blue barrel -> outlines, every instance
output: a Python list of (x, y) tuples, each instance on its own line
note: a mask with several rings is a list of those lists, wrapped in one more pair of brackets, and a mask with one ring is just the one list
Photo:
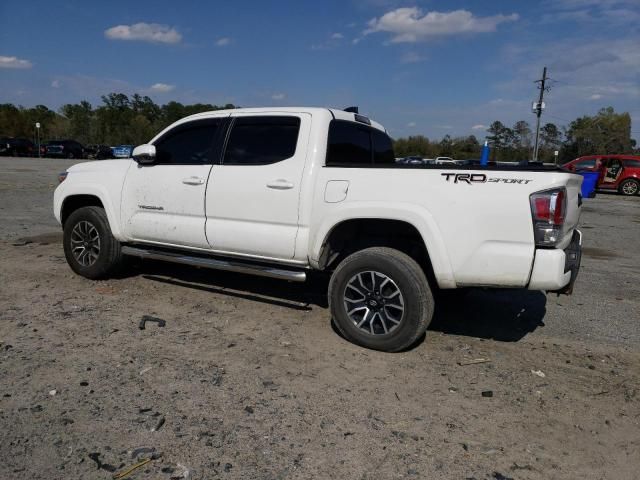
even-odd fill
[(599, 176), (599, 172), (583, 171), (576, 172), (583, 177), (583, 181), (581, 189), (581, 193), (583, 198), (591, 198), (595, 197), (596, 193), (596, 188)]

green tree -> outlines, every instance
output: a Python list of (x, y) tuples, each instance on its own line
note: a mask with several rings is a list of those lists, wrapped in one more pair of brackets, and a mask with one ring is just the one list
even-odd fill
[(514, 161), (513, 154), (513, 148), (515, 141), (515, 136), (513, 130), (499, 121), (494, 121), (487, 130), (490, 135), (486, 137), (490, 144), (492, 149), (492, 158), (497, 161)]
[(433, 148), (428, 138), (422, 135), (415, 136), (410, 136), (406, 138), (402, 138), (395, 141), (394, 146), (394, 152), (397, 157), (416, 156), (428, 157), (433, 155)]
[(479, 158), (481, 150), (481, 146), (478, 140), (474, 135), (471, 135), (466, 137), (458, 137), (453, 140), (453, 158), (458, 159), (475, 159)]
[(94, 141), (95, 133), (95, 115), (90, 103), (84, 100), (77, 104), (68, 104), (64, 105), (60, 108), (60, 112), (68, 121), (68, 130), (65, 135), (78, 141), (84, 144), (90, 143)]
[(201, 103), (190, 105), (184, 105), (178, 102), (171, 102), (161, 106), (155, 103), (150, 97), (134, 94), (129, 98), (126, 94), (114, 92), (101, 97), (102, 104), (95, 108), (88, 102), (84, 100), (76, 104), (66, 104), (59, 108), (59, 114), (41, 104), (29, 109), (11, 104), (0, 104), (0, 136), (35, 138), (35, 122), (41, 122), (41, 141), (54, 139), (69, 138), (85, 143), (97, 143), (114, 145), (123, 144), (138, 144), (149, 141), (154, 135), (172, 123), (191, 114), (214, 110), (235, 108), (234, 104), (227, 104), (223, 107)]
[(628, 112), (622, 113), (616, 113), (612, 107), (607, 107), (601, 109), (594, 117), (584, 116), (572, 121), (566, 131), (566, 138), (563, 159), (568, 160), (567, 154), (578, 156), (590, 154), (620, 154), (633, 152), (633, 146), (631, 136), (631, 118)]
[(438, 156), (445, 156), (452, 157), (454, 154), (454, 142), (449, 134), (446, 134), (439, 143), (439, 147)]
[(519, 160), (529, 159), (531, 157), (532, 145), (532, 132), (528, 122), (521, 120), (514, 124), (512, 131), (513, 131), (513, 147), (515, 155)]

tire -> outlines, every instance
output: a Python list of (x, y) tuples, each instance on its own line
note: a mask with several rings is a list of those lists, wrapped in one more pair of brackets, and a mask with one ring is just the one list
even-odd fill
[(66, 156), (67, 159), (74, 159), (75, 157), (73, 153), (71, 152), (69, 152)]
[[(433, 316), (434, 300), (429, 284), (424, 272), (417, 262), (407, 255), (395, 249), (384, 247), (372, 247), (357, 252), (345, 258), (334, 271), (329, 284), (329, 306), (336, 327), (347, 340), (364, 347), (389, 352), (401, 351), (413, 345), (426, 330)], [(347, 311), (347, 305), (355, 307)]]
[(632, 196), (637, 195), (640, 191), (640, 182), (634, 179), (626, 179), (620, 184), (619, 189), (619, 193), (626, 196)]
[[(122, 263), (122, 256), (120, 243), (113, 237), (104, 208), (91, 206), (81, 208), (73, 212), (64, 223), (63, 242), (64, 251), (67, 262), (74, 272), (89, 279), (101, 279), (106, 278), (117, 271)], [(84, 247), (84, 251), (79, 249)]]

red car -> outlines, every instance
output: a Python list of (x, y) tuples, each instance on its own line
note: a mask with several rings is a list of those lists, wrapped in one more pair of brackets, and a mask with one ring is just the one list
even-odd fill
[(586, 171), (599, 172), (597, 188), (605, 190), (616, 190), (621, 194), (631, 196), (638, 194), (640, 191), (640, 156), (624, 155), (591, 155), (577, 158), (563, 165), (564, 169), (573, 172)]

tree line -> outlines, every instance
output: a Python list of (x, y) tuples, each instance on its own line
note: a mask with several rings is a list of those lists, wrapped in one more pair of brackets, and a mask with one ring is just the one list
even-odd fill
[[(52, 139), (74, 139), (83, 144), (104, 144), (109, 145), (128, 144), (137, 145), (147, 142), (157, 133), (175, 121), (192, 114), (207, 111), (236, 108), (234, 104), (216, 105), (199, 103), (188, 105), (173, 101), (163, 105), (156, 104), (150, 97), (136, 94), (111, 93), (101, 97), (101, 104), (95, 107), (85, 100), (75, 104), (65, 104), (56, 112), (43, 105), (27, 108), (10, 104), (0, 104), (0, 136), (21, 137), (36, 140), (35, 122), (41, 123), (40, 138), (42, 142)], [(631, 118), (629, 113), (616, 113), (612, 107), (603, 108), (594, 116), (583, 116), (561, 127), (553, 123), (545, 123), (540, 130), (540, 147), (539, 160), (554, 161), (554, 151), (559, 151), (559, 159), (561, 163), (582, 155), (592, 154), (639, 153), (635, 140), (631, 138)], [(497, 161), (518, 161), (532, 158), (535, 131), (527, 121), (519, 120), (511, 128), (496, 120), (486, 129), (486, 135), (479, 138), (474, 135), (455, 137), (447, 135), (438, 140), (431, 140), (422, 134), (394, 140), (395, 156), (400, 157), (415, 155), (430, 158), (445, 156), (461, 159), (479, 158), (485, 138), (491, 147), (491, 159)]]
[(17, 137), (34, 139), (36, 135), (35, 123), (39, 122), (41, 126), (40, 133), (41, 142), (53, 139), (73, 139), (83, 144), (102, 144), (111, 145), (128, 144), (137, 145), (147, 142), (157, 133), (174, 122), (186, 116), (207, 111), (236, 108), (233, 104), (217, 105), (199, 103), (188, 105), (173, 101), (163, 105), (158, 105), (149, 97), (135, 94), (130, 97), (121, 93), (111, 93), (101, 97), (102, 104), (94, 108), (88, 101), (82, 101), (76, 104), (65, 104), (56, 112), (43, 105), (27, 108), (10, 104), (0, 104), (0, 136)]
[[(539, 140), (539, 159), (546, 162), (554, 161), (554, 152), (558, 150), (558, 161), (563, 163), (579, 156), (593, 154), (640, 154), (636, 142), (631, 136), (631, 118), (629, 113), (616, 113), (612, 107), (600, 109), (596, 115), (579, 117), (565, 126), (560, 127), (553, 123), (546, 123), (541, 126)], [(535, 139), (535, 129), (527, 121), (519, 120), (511, 128), (496, 120), (487, 128), (485, 137), (480, 140), (474, 135), (458, 137), (445, 136), (439, 140), (431, 140), (422, 135), (396, 139), (394, 143), (395, 156), (401, 157), (414, 155), (432, 158), (439, 156), (447, 156), (458, 159), (472, 159), (479, 158), (484, 140), (488, 141), (491, 148), (491, 159), (497, 161), (516, 161), (532, 159)]]

